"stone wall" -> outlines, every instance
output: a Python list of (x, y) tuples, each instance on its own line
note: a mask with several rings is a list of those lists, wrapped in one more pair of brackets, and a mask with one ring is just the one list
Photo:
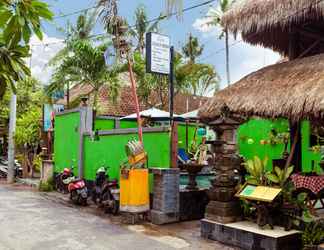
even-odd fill
[(180, 170), (176, 168), (164, 169), (160, 169), (156, 168), (151, 170), (154, 176), (153, 191), (153, 207), (151, 211), (151, 220), (153, 224), (163, 224), (175, 222), (179, 221), (179, 194)]

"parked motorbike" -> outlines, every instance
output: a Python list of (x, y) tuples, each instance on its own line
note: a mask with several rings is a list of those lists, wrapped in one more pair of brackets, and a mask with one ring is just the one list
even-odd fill
[(70, 194), (70, 198), (74, 204), (81, 205), (87, 205), (88, 191), (84, 180), (82, 179), (78, 179), (74, 177), (75, 178), (71, 177), (73, 178), (69, 178), (70, 183), (68, 185), (68, 190)]
[(55, 186), (57, 191), (63, 193), (68, 193), (68, 185), (73, 179), (74, 176), (73, 171), (73, 166), (70, 167), (72, 168), (64, 168), (64, 170), (60, 173), (56, 175), (55, 180)]
[[(1, 157), (0, 160), (0, 178), (6, 178), (8, 173), (8, 162), (5, 158)], [(21, 178), (23, 174), (23, 169), (21, 165), (18, 161), (19, 160), (15, 160), (14, 163), (14, 174), (15, 178)]]
[(107, 170), (103, 167), (102, 167), (97, 170), (96, 174), (95, 185), (92, 192), (92, 199), (94, 203), (98, 205), (98, 207), (103, 207), (105, 211), (106, 212), (111, 213), (114, 215), (118, 214), (119, 210), (119, 189), (117, 180), (114, 179), (112, 180), (109, 179), (109, 175)]

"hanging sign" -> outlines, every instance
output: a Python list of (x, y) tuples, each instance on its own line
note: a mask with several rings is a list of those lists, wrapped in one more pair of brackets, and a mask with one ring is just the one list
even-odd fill
[(64, 105), (58, 104), (52, 104), (54, 105), (48, 104), (44, 104), (43, 107), (43, 129), (45, 132), (50, 131), (52, 131), (54, 127), (53, 124), (54, 120), (54, 116), (55, 112), (60, 112), (64, 111)]
[(152, 73), (163, 74), (168, 75), (170, 72), (170, 38), (167, 36), (156, 33), (151, 32), (146, 34), (146, 70), (148, 73)]

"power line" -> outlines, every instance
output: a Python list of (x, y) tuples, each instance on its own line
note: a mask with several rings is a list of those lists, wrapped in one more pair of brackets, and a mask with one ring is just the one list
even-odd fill
[[(284, 20), (294, 16), (297, 14), (306, 10), (310, 8), (308, 7), (306, 7), (296, 11), (294, 14), (284, 17), (276, 22), (277, 23)], [(203, 57), (200, 61), (205, 60), (227, 49), (224, 47), (212, 53), (207, 56)], [(230, 48), (242, 42), (244, 42), (243, 39), (239, 39), (241, 40), (236, 41), (228, 46)], [(248, 35), (247, 38), (252, 38), (258, 34), (259, 33), (255, 33)], [(312, 5), (316, 5), (324, 1), (324, 0), (320, 0), (316, 2)]]
[(54, 16), (53, 19), (65, 18), (66, 17), (78, 14), (89, 10), (97, 8), (97, 6), (94, 6), (86, 8), (80, 10), (65, 14)]
[[(188, 12), (189, 11), (200, 7), (205, 6), (214, 2), (218, 0), (209, 0), (202, 3), (198, 4), (182, 9), (182, 13)], [(178, 15), (178, 12), (173, 12), (168, 15), (162, 16), (160, 16), (149, 20), (145, 23), (147, 24), (161, 20)], [(61, 41), (48, 43), (42, 44), (35, 44), (30, 46), (48, 46), (54, 44), (64, 43), (65, 41), (63, 40)], [(105, 36), (110, 36), (106, 33), (100, 33), (98, 34), (92, 35), (91, 34), (90, 39), (93, 39)], [(71, 15), (74, 13), (79, 13), (85, 10), (87, 9), (84, 9), (84, 10), (80, 10), (69, 14), (63, 15), (66, 16)], [(136, 27), (136, 25), (134, 24), (130, 26), (127, 27), (132, 28)], [(88, 9), (92, 9), (96, 7), (89, 7)]]

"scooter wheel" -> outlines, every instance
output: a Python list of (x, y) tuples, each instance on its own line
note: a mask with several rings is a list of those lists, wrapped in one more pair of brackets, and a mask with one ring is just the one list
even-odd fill
[(87, 199), (83, 198), (81, 198), (81, 200), (80, 204), (83, 206), (87, 206)]
[(76, 191), (74, 189), (71, 193), (70, 198), (74, 204), (78, 204), (79, 202), (78, 195)]
[(113, 206), (111, 209), (111, 211), (113, 215), (117, 215), (119, 212), (119, 201), (115, 200), (114, 199)]

